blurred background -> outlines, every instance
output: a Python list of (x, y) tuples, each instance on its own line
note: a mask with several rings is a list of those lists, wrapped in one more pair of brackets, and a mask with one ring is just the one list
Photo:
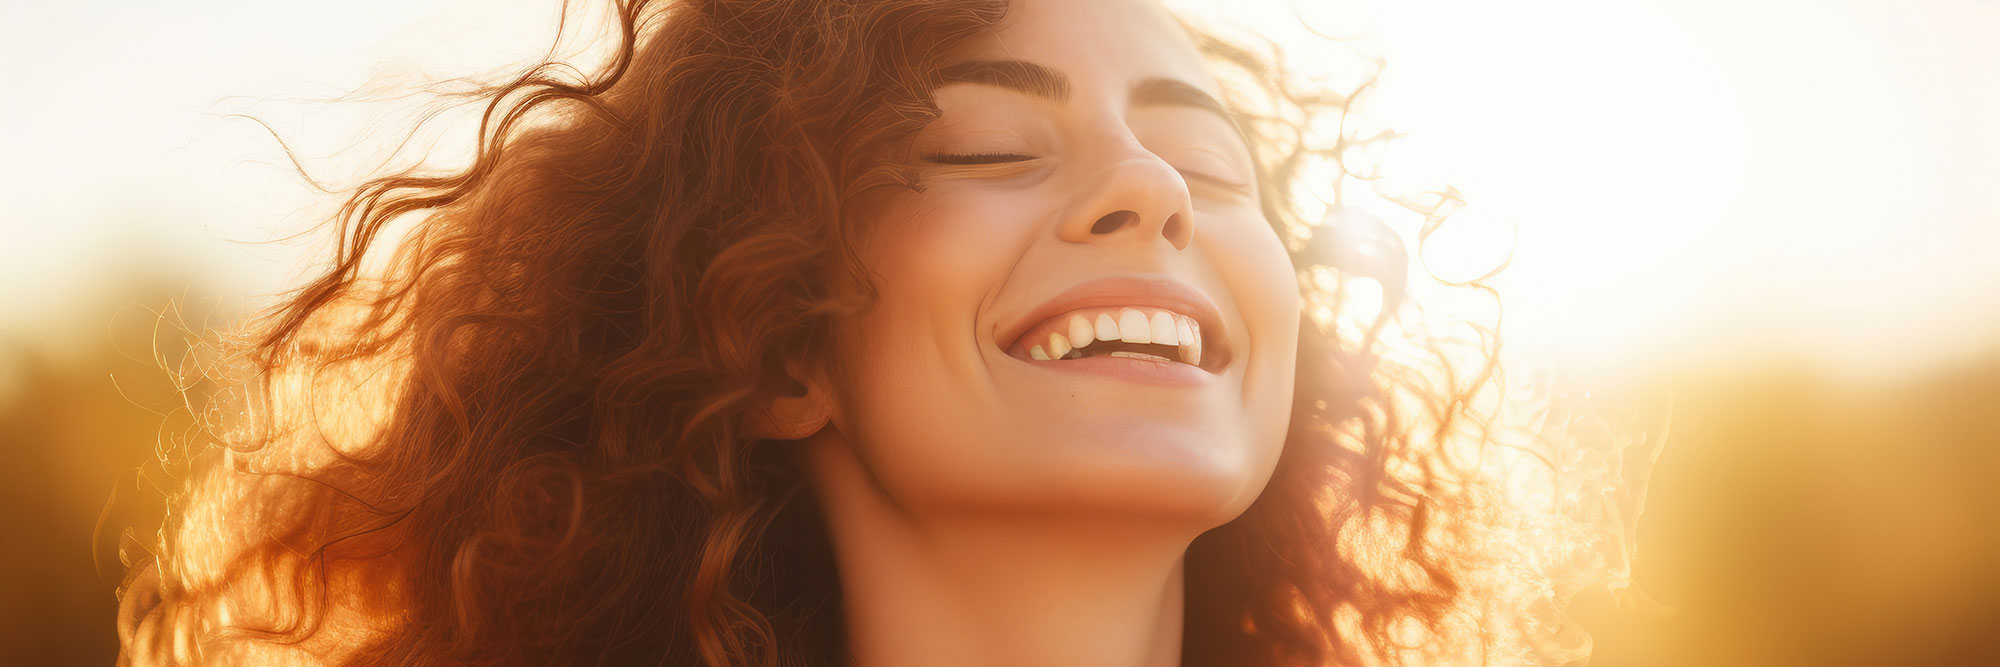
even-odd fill
[[(1306, 5), (1169, 3), (1247, 23), (1317, 64), (1300, 24), (1364, 42), (1389, 61), (1376, 102), (1388, 120), (1411, 135), (1394, 166), (1437, 173), (1468, 195), (1469, 214), (1512, 230), (1513, 266), (1496, 282), (1506, 298), (1508, 346), (1520, 357), (1581, 377), (1609, 397), (1671, 391), (1672, 424), (1640, 523), (1635, 582), (1668, 609), (1642, 609), (1586, 596), (1571, 611), (1597, 642), (1591, 665), (2000, 665), (2000, 258), (2000, 45), (2000, 3), (1993, 0), (1521, 0), (1356, 0)], [(400, 136), (417, 113), (394, 97), (408, 87), (501, 70), (541, 57), (557, 34), (553, 0), (376, 0), (336, 4), (232, 1), (68, 3), (0, 0), (0, 125), (0, 429), (0, 664), (107, 664), (113, 660), (118, 535), (156, 530), (161, 496), (138, 472), (190, 424), (171, 376), (191, 332), (241, 315), (300, 275), (320, 245), (263, 243), (300, 230), (330, 211), (325, 197), (299, 178), (269, 130), (234, 113), (263, 118), (330, 188), (392, 157), (379, 136)], [(463, 150), (469, 129), (428, 137), (416, 152)]]

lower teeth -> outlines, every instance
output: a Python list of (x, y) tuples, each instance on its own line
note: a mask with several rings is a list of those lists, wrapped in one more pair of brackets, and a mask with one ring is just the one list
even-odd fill
[(1172, 362), (1173, 360), (1156, 355), (1137, 352), (1125, 351), (1113, 351), (1107, 356), (1136, 359), (1154, 360), (1162, 362)]

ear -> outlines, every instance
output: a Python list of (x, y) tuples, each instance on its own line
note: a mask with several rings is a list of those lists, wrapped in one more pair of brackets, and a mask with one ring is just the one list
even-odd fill
[(832, 412), (832, 402), (822, 375), (807, 369), (801, 364), (788, 360), (782, 364), (782, 377), (775, 373), (766, 386), (778, 387), (778, 391), (761, 405), (752, 409), (745, 420), (751, 438), (769, 440), (800, 440), (817, 433), (829, 422)]

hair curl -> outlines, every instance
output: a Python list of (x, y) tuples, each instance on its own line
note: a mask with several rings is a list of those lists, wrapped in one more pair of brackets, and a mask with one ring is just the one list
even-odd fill
[[(895, 149), (938, 113), (928, 97), (936, 68), (956, 44), (1003, 19), (1006, 3), (993, 0), (683, 0), (663, 6), (636, 0), (618, 6), (618, 45), (602, 72), (569, 78), (555, 61), (479, 93), (486, 104), (475, 161), (447, 174), (407, 170), (373, 179), (351, 193), (335, 219), (332, 262), (200, 370), (215, 378), (243, 368), (205, 408), (215, 439), (180, 494), (156, 555), (133, 562), (120, 631), (126, 660), (174, 664), (220, 655), (304, 655), (351, 664), (534, 664), (817, 665), (846, 654), (837, 578), (819, 511), (785, 450), (745, 436), (746, 414), (788, 387), (781, 360), (822, 354), (828, 322), (868, 306), (867, 272), (849, 248), (876, 192), (916, 185)], [(1384, 358), (1374, 344), (1393, 303), (1358, 337), (1319, 317), (1302, 322), (1293, 424), (1273, 479), (1244, 515), (1196, 539), (1188, 557), (1183, 665), (1355, 665), (1429, 655), (1454, 631), (1483, 647), (1498, 640), (1449, 619), (1465, 612), (1467, 522), (1448, 518), (1479, 506), (1472, 486), (1452, 483), (1441, 439), (1461, 437), (1471, 397), (1493, 377), (1497, 341), (1479, 349), (1470, 372), (1425, 373)], [(1352, 102), (1352, 96), (1300, 91), (1272, 59), (1186, 24), (1209, 61), (1251, 83), (1228, 100), (1253, 143), (1265, 215), (1287, 242), (1314, 303), (1338, 311), (1343, 297), (1313, 277), (1342, 267), (1302, 215), (1299, 186), (1313, 160), (1341, 160), (1353, 137), (1313, 147), (1311, 122)], [(384, 270), (369, 272), (367, 260), (394, 247)], [(387, 240), (396, 221), (413, 222), (398, 244)]]

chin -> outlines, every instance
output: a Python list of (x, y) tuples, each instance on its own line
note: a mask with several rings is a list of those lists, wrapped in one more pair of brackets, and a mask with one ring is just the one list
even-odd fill
[(1033, 479), (1017, 487), (1023, 493), (1013, 499), (1017, 510), (1044, 511), (1075, 518), (1098, 517), (1108, 521), (1164, 522), (1185, 527), (1193, 535), (1227, 522), (1242, 514), (1256, 499), (1270, 479), (1282, 442), (1255, 438), (1240, 428), (1202, 428), (1185, 425), (1144, 425), (1118, 424), (1070, 430), (1064, 437), (1047, 437), (1032, 441), (1046, 443), (1029, 451), (1030, 458), (1020, 465)]

